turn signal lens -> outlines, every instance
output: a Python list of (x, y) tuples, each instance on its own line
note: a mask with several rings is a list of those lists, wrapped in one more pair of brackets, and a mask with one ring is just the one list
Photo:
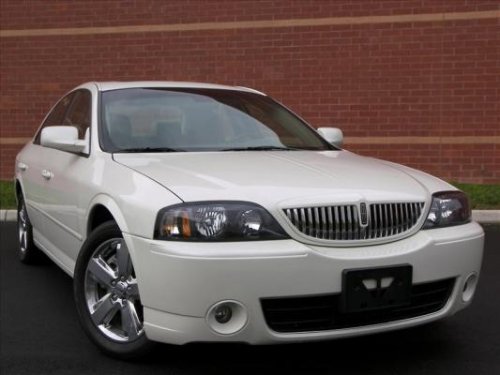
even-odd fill
[(190, 221), (187, 213), (183, 211), (182, 216), (182, 233), (184, 238), (187, 238), (191, 237), (192, 233), (191, 230)]

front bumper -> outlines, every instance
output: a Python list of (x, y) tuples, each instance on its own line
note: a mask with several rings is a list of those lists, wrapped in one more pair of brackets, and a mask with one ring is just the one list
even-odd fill
[[(454, 227), (420, 231), (410, 237), (395, 242), (372, 246), (341, 248), (335, 248), (306, 245), (293, 240), (227, 243), (188, 243), (151, 240), (124, 233), (134, 264), (144, 311), (145, 328), (146, 334), (151, 340), (175, 344), (203, 341), (207, 342), (224, 341), (243, 342), (256, 344), (316, 340), (367, 334), (418, 325), (451, 315), (470, 304), (472, 297), (464, 301), (462, 297), (466, 278), (472, 274), (479, 275), (482, 258), (484, 234), (482, 228), (476, 222)], [(437, 312), (413, 318), (357, 327), (312, 332), (280, 333), (271, 330), (266, 323), (261, 304), (261, 298), (272, 297), (304, 296), (341, 293), (342, 271), (346, 269), (397, 265), (406, 263), (413, 265), (413, 284), (451, 278), (456, 280), (451, 296), (445, 306)], [(233, 334), (219, 334), (212, 329), (207, 315), (211, 307), (218, 302), (229, 300), (236, 301), (244, 306), (247, 317), (245, 326)]]

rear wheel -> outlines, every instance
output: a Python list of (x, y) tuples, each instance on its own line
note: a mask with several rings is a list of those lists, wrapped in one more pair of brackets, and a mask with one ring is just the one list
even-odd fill
[(83, 246), (77, 261), (74, 277), (74, 295), (81, 323), (85, 331), (92, 341), (102, 350), (108, 354), (124, 359), (136, 358), (148, 352), (152, 344), (145, 336), (144, 327), (143, 309), (141, 303), (135, 273), (127, 247), (120, 230), (114, 222), (110, 221), (101, 225), (92, 232)]
[(18, 242), (19, 244), (18, 249), (19, 257), (22, 262), (26, 264), (31, 264), (36, 263), (39, 259), (40, 255), (40, 251), (35, 245), (33, 241), (33, 228), (29, 219), (26, 207), (23, 196), (21, 194), (18, 198), (17, 217), (17, 222)]

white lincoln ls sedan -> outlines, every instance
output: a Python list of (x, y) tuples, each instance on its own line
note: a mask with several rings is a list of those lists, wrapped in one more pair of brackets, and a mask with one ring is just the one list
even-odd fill
[(483, 229), (471, 219), (468, 197), (448, 183), (409, 167), (357, 155), (342, 149), (342, 132), (335, 128), (315, 128), (266, 95), (248, 88), (181, 82), (93, 82), (80, 85), (62, 98), (50, 111), (34, 137), (17, 155), (15, 180), (18, 203), (19, 257), (24, 263), (34, 263), (42, 251), (74, 279), (74, 297), (82, 327), (93, 342), (110, 355), (128, 359), (146, 353), (154, 341), (175, 344), (227, 341), (260, 344), (329, 339), (387, 331), (422, 324), (452, 315), (470, 304), (479, 278), (483, 248)]

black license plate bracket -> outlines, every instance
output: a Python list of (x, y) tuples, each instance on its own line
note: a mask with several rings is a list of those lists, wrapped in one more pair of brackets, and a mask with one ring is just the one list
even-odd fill
[(351, 313), (380, 310), (382, 309), (402, 306), (410, 304), (412, 280), (412, 266), (407, 264), (394, 266), (374, 268), (348, 269), (343, 271), (342, 280), (342, 286), (341, 311), (345, 313)]

